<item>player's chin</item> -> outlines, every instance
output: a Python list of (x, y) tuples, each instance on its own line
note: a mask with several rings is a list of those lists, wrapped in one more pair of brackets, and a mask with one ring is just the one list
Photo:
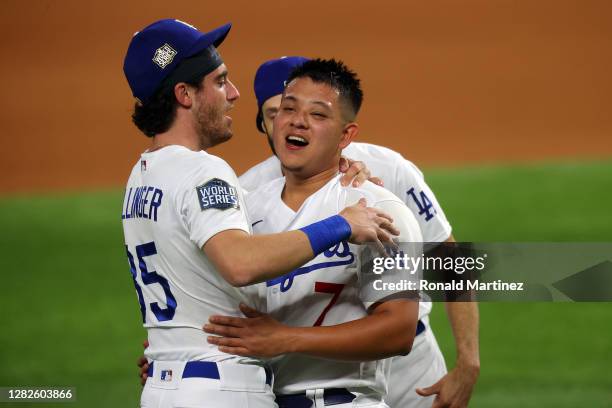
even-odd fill
[(293, 172), (300, 172), (304, 168), (305, 164), (304, 160), (299, 159), (294, 156), (288, 155), (284, 152), (277, 155), (283, 166), (287, 170)]
[(221, 131), (215, 132), (215, 134), (210, 140), (211, 143), (210, 146), (211, 147), (217, 146), (228, 141), (233, 137), (233, 133), (231, 130), (227, 129), (223, 131)]

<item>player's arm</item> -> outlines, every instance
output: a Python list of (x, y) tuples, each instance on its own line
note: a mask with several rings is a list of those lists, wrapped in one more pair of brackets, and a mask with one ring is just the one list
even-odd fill
[[(453, 332), (457, 353), (456, 367), (438, 381), (430, 386), (416, 391), (422, 396), (437, 394), (433, 407), (437, 408), (445, 406), (467, 407), (474, 386), (480, 371), (479, 347), (478, 342), (479, 324), (478, 305), (474, 300), (469, 302), (445, 302), (445, 308)], [(447, 236), (446, 243), (455, 243), (454, 237), (450, 234), (451, 228), (433, 192), (424, 179), (421, 172), (411, 163), (405, 160), (398, 164), (397, 174), (397, 180), (391, 183), (395, 190), (396, 194), (402, 193), (406, 203), (417, 217), (424, 232), (424, 241), (435, 242)]]
[[(470, 302), (445, 302), (445, 307), (452, 329), (455, 340), (457, 355), (457, 367), (464, 367), (477, 376), (480, 368), (479, 347), (479, 319), (478, 304), (475, 300)], [(455, 242), (454, 237), (451, 235), (446, 242), (451, 243)]]
[(288, 332), (287, 352), (305, 354), (317, 357), (350, 361), (362, 361), (382, 359), (398, 355), (407, 355), (410, 351), (415, 337), (418, 312), (418, 299), (399, 299), (384, 302), (372, 307), (370, 312), (367, 316), (357, 320), (333, 326), (323, 326), (307, 328), (293, 328), (293, 333)]
[(365, 200), (360, 200), (357, 204), (347, 207), (337, 216), (333, 220), (327, 219), (298, 230), (275, 234), (252, 236), (241, 230), (233, 229), (221, 231), (206, 241), (202, 248), (209, 259), (226, 280), (233, 286), (244, 286), (265, 281), (281, 276), (302, 265), (333, 245), (347, 239), (351, 242), (357, 244), (372, 242), (382, 247), (381, 241), (387, 243), (391, 241), (391, 234), (397, 235), (398, 232), (393, 225), (393, 219), (383, 211), (366, 206)]
[[(467, 407), (472, 391), (480, 372), (479, 343), (479, 315), (477, 302), (444, 302), (448, 318), (451, 325), (456, 347), (457, 354), (455, 367), (436, 383), (422, 389), (417, 389), (418, 393), (423, 396), (437, 394), (436, 403), (440, 406), (446, 406), (452, 403), (459, 407)], [(456, 242), (452, 234), (445, 242), (450, 243)]]
[(204, 326), (204, 331), (217, 336), (209, 336), (208, 342), (219, 346), (219, 350), (230, 354), (261, 357), (272, 357), (288, 353), (297, 353), (324, 358), (348, 361), (360, 361), (375, 360), (408, 353), (411, 349), (416, 329), (418, 309), (418, 301), (405, 299), (384, 302), (372, 307), (370, 313), (363, 318), (333, 326), (303, 327), (290, 327), (277, 321), (267, 314), (261, 313), (245, 305), (239, 306), (247, 318), (238, 318), (227, 316), (212, 316), (208, 324)]

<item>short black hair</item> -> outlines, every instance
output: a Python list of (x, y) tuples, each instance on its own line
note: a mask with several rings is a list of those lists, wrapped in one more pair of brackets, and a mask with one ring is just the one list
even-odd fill
[(344, 99), (355, 115), (359, 112), (363, 99), (363, 92), (360, 85), (360, 81), (356, 73), (348, 68), (342, 61), (334, 59), (321, 59), (319, 58), (307, 61), (303, 64), (295, 69), (288, 77), (287, 84), (297, 78), (310, 78), (313, 82), (326, 84), (339, 92), (340, 97)]
[[(143, 132), (148, 137), (153, 137), (158, 134), (166, 132), (171, 126), (174, 121), (178, 104), (174, 94), (174, 87), (164, 84), (157, 90), (155, 94), (144, 103), (136, 102), (134, 108), (134, 112), (132, 115), (132, 120), (139, 130)], [(199, 90), (201, 87), (202, 75), (197, 78), (189, 81), (182, 81), (194, 87)]]

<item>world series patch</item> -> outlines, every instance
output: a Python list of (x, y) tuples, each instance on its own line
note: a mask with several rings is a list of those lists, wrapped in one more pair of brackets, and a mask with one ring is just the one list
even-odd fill
[(230, 208), (238, 209), (240, 208), (238, 196), (236, 189), (225, 181), (217, 178), (215, 178), (200, 186), (196, 187), (196, 191), (198, 196), (198, 200), (202, 211), (213, 208), (221, 210), (231, 209)]
[(160, 47), (156, 50), (154, 55), (152, 59), (159, 67), (163, 69), (170, 64), (177, 53), (177, 51), (168, 44), (166, 43)]

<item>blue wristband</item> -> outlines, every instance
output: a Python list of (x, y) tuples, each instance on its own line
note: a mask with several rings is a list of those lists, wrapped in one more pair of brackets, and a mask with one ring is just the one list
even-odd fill
[(308, 236), (314, 255), (316, 256), (334, 245), (347, 239), (351, 236), (352, 231), (350, 226), (346, 219), (339, 215), (336, 215), (323, 220), (306, 226), (299, 229), (302, 231)]

